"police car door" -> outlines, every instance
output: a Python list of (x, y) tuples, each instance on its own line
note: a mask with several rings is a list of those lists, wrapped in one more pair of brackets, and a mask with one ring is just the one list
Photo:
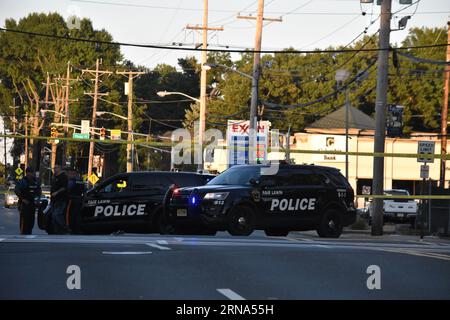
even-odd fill
[(133, 175), (133, 194), (130, 199), (130, 203), (133, 203), (140, 207), (144, 207), (144, 218), (148, 218), (155, 210), (162, 205), (162, 201), (165, 194), (169, 187), (172, 183), (166, 174), (160, 173), (150, 172), (148, 173), (141, 173)]
[(294, 168), (290, 175), (289, 184), (295, 200), (293, 206), (295, 208), (292, 212), (294, 213), (292, 217), (293, 218), (292, 223), (298, 227), (305, 227), (313, 225), (317, 222), (319, 215), (318, 215), (320, 199), (324, 197), (326, 192), (321, 179), (311, 168)]
[(83, 202), (83, 222), (107, 222), (110, 224), (115, 221), (117, 222), (129, 215), (136, 215), (139, 213), (137, 208), (126, 206), (131, 193), (129, 178), (128, 176), (117, 176), (108, 180), (104, 183), (95, 188), (86, 195)]
[(263, 175), (260, 177), (261, 197), (264, 213), (263, 224), (268, 227), (285, 227), (290, 225), (293, 219), (295, 200), (296, 193), (292, 189), (289, 183), (290, 175), (290, 171), (285, 168), (280, 168), (276, 175)]

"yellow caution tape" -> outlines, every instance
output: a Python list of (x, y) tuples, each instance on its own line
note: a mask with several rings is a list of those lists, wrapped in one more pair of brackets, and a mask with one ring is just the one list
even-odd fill
[(355, 195), (356, 198), (361, 198), (382, 199), (450, 199), (450, 195), (408, 195), (410, 196), (402, 195), (391, 196), (387, 195)]
[[(387, 157), (410, 158), (437, 159), (441, 159), (450, 160), (450, 153), (443, 156), (440, 154), (429, 154), (407, 153), (387, 153), (365, 152), (326, 151), (322, 150), (313, 150), (297, 149), (295, 150), (290, 150), (290, 153), (313, 154), (347, 155), (365, 157)], [(131, 141), (127, 140), (111, 140), (89, 139), (79, 139), (59, 137), (59, 141), (76, 142), (94, 142), (116, 144), (130, 144), (143, 145), (157, 147), (167, 147), (169, 148), (180, 144), (180, 142), (170, 143), (164, 142), (148, 141), (145, 139), (136, 139)], [(11, 135), (0, 134), (0, 138), (7, 137), (5, 138), (22, 139), (26, 139), (51, 140), (51, 137), (39, 136), (33, 136)], [(246, 150), (250, 147), (238, 147), (216, 146), (213, 148), (223, 149)], [(267, 148), (267, 152), (275, 151), (284, 152), (282, 149)], [(251, 149), (260, 150), (256, 147), (251, 147)], [(203, 146), (206, 147), (207, 143)], [(192, 140), (191, 143), (193, 145)]]

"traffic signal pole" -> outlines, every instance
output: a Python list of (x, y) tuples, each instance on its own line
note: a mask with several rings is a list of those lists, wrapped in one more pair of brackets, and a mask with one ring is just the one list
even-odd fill
[[(127, 141), (133, 141), (133, 114), (132, 110), (133, 98), (133, 79), (140, 75), (145, 74), (145, 72), (131, 71), (121, 71), (123, 72), (116, 71), (116, 74), (120, 74), (123, 75), (128, 76), (128, 112), (127, 116), (128, 132), (128, 136)], [(133, 156), (134, 144), (127, 143), (127, 172), (132, 172), (134, 163)]]

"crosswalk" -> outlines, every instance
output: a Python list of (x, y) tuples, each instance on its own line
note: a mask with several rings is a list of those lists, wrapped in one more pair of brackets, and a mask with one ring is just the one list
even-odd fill
[(306, 241), (299, 239), (294, 239), (278, 237), (240, 237), (218, 236), (214, 237), (202, 236), (151, 236), (143, 235), (100, 236), (72, 235), (34, 235), (30, 236), (12, 235), (0, 235), (0, 245), (5, 245), (9, 243), (21, 243), (26, 244), (33, 243), (66, 244), (116, 244), (143, 245), (161, 251), (170, 251), (175, 248), (192, 247), (239, 247), (278, 248), (287, 248), (303, 250), (313, 249), (326, 251), (335, 250), (367, 250), (380, 251), (424, 257), (437, 259), (445, 261), (450, 261), (450, 243), (438, 242), (395, 242), (363, 241), (351, 241), (315, 240), (309, 239)]

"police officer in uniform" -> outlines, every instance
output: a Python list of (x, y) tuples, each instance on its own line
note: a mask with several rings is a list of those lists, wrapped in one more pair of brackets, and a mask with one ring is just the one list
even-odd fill
[(85, 184), (81, 178), (80, 174), (77, 170), (69, 167), (66, 171), (68, 176), (68, 201), (66, 215), (66, 222), (71, 232), (77, 234), (81, 232), (79, 226), (81, 222), (82, 196), (85, 191)]
[(54, 170), (54, 175), (51, 187), (52, 220), (53, 232), (59, 234), (63, 234), (67, 233), (66, 215), (67, 201), (67, 195), (68, 181), (67, 176), (62, 169), (60, 165), (55, 165)]
[(31, 234), (34, 226), (36, 206), (35, 205), (35, 198), (40, 196), (41, 192), (40, 182), (35, 176), (33, 172), (32, 168), (26, 168), (25, 173), (25, 177), (19, 181), (16, 185), (15, 190), (16, 195), (19, 197), (19, 206), (18, 206), (20, 214), (20, 234)]

